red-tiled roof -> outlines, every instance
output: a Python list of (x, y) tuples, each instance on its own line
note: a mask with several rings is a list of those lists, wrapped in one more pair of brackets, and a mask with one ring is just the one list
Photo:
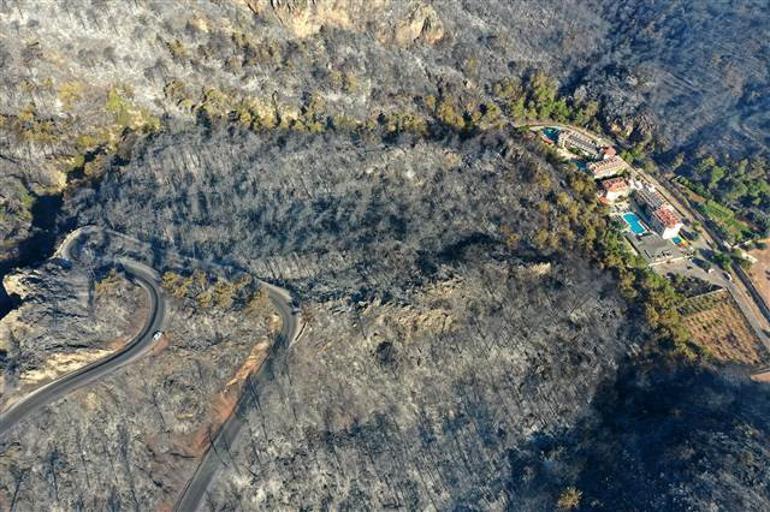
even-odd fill
[(610, 178), (612, 179), (605, 180), (601, 182), (601, 186), (607, 191), (618, 192), (628, 190), (629, 184), (622, 178)]
[(677, 214), (667, 205), (665, 205), (655, 210), (652, 214), (661, 224), (668, 228), (673, 228), (682, 221)]
[(602, 148), (602, 151), (605, 156), (610, 157), (616, 156), (617, 153), (614, 147), (610, 146)]

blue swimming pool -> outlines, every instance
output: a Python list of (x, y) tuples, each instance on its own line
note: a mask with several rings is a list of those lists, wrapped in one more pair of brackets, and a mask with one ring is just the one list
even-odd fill
[(543, 129), (543, 134), (554, 142), (557, 142), (560, 130), (554, 128), (548, 127), (547, 127)]
[(642, 224), (641, 220), (635, 213), (631, 212), (626, 212), (622, 217), (627, 224), (630, 228), (632, 232), (638, 235), (644, 234), (647, 230)]

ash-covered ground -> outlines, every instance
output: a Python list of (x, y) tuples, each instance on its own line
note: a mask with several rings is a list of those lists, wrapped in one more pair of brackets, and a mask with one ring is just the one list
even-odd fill
[[(560, 79), (564, 95), (600, 101), (603, 127), (639, 137), (658, 131), (674, 149), (702, 145), (742, 153), (767, 147), (767, 6), (764, 2), (605, 2), (465, 1), (247, 0), (240, 2), (0, 2), (0, 62), (5, 93), (0, 96), (0, 229), (4, 261), (41, 262), (66, 229), (93, 223), (151, 244), (150, 254), (133, 247), (128, 254), (185, 279), (210, 262), (285, 286), (300, 299), (307, 326), (300, 340), (253, 375), (245, 434), (231, 448), (204, 504), (210, 510), (315, 509), (433, 509), (550, 510), (576, 502), (590, 510), (768, 510), (768, 391), (736, 372), (719, 374), (638, 356), (651, 348), (648, 329), (617, 294), (615, 279), (586, 256), (583, 241), (602, 234), (582, 222), (596, 215), (593, 189), (576, 192), (574, 172), (546, 158), (512, 129), (420, 130), (431, 95), (462, 107), (467, 102), (489, 104), (493, 83), (541, 69)], [(0, 440), (0, 508), (23, 510), (148, 510), (171, 506), (196, 467), (212, 423), (233, 405), (223, 389), (270, 339), (275, 326), (269, 314), (246, 316), (241, 300), (222, 310), (210, 310), (188, 297), (171, 301), (168, 337), (156, 352), (36, 414)], [(127, 248), (113, 243), (93, 246), (95, 266), (66, 268), (52, 261), (11, 285), (24, 302), (2, 322), (3, 402), (15, 398), (29, 374), (47, 380), (130, 337), (144, 296), (98, 261)], [(382, 136), (391, 115), (414, 124), (399, 135)]]
[[(0, 438), (0, 507), (4, 510), (149, 510), (172, 506), (178, 493), (196, 469), (197, 461), (224, 417), (232, 408), (250, 364), (269, 350), (276, 319), (269, 307), (259, 310), (246, 308), (236, 292), (231, 303), (200, 304), (183, 297), (169, 297), (163, 334), (141, 358), (29, 415)], [(126, 342), (136, 335), (146, 320), (148, 296), (115, 271), (115, 254), (150, 263), (154, 257), (140, 246), (117, 240), (90, 241), (74, 263), (56, 259), (19, 281), (26, 284), (29, 293), (20, 309), (0, 321), (3, 332), (11, 332), (16, 344), (5, 358), (3, 399), (19, 399), (37, 386), (121, 349), (121, 344), (101, 342), (106, 335)], [(204, 293), (225, 277), (208, 273), (198, 278)], [(166, 271), (186, 271), (167, 262)]]
[(2, 260), (33, 261), (51, 245), (49, 220), (56, 210), (39, 198), (55, 197), (85, 176), (98, 175), (124, 134), (166, 129), (167, 115), (193, 123), (200, 110), (223, 114), (242, 102), (251, 109), (247, 124), (257, 111), (263, 120), (277, 110), (283, 120), (298, 118), (312, 96), (321, 101), (330, 115), (361, 121), (386, 113), (421, 110), (413, 99), (429, 95), (453, 97), (459, 102), (488, 101), (494, 83), (509, 77), (518, 79), (539, 68), (559, 79), (563, 95), (582, 101), (598, 100), (604, 126), (640, 141), (658, 132), (669, 150), (702, 147), (710, 153), (730, 152), (733, 156), (767, 150), (768, 23), (770, 18), (766, 1), (617, 2), (601, 0), (556, 2), (492, 0), (483, 2), (469, 1), (251, 0), (178, 2), (0, 1), (0, 63), (4, 93), (0, 97), (0, 238), (5, 244)]
[[(632, 344), (644, 341), (640, 325), (629, 318), (612, 282), (579, 257), (548, 248), (536, 249), (534, 240), (542, 230), (555, 236), (571, 220), (537, 204), (561, 192), (567, 176), (505, 133), (467, 140), (415, 141), (386, 146), (333, 138), (286, 135), (264, 140), (249, 133), (192, 133), (161, 138), (135, 150), (130, 166), (110, 172), (97, 191), (82, 194), (70, 204), (82, 224), (100, 222), (168, 249), (235, 264), (288, 286), (301, 298), (308, 325), (299, 343), (256, 379), (255, 411), (248, 417), (249, 431), (233, 448), (236, 461), (212, 490), (213, 508), (407, 508), (470, 506), (513, 507), (523, 499), (507, 492), (509, 451), (538, 433), (556, 433), (573, 424), (589, 404), (598, 384), (609, 377)], [(519, 242), (507, 243), (505, 233), (515, 233)]]

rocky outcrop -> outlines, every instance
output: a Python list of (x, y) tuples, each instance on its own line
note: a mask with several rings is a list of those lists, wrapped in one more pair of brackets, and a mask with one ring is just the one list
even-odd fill
[(18, 395), (29, 391), (39, 385), (79, 368), (104, 356), (121, 347), (144, 322), (144, 294), (138, 286), (118, 277), (108, 286), (92, 288), (91, 275), (86, 268), (65, 268), (54, 262), (49, 262), (38, 270), (19, 272), (7, 276), (4, 282), (7, 292), (19, 295), (22, 304), (0, 320), (0, 348), (5, 355), (2, 371), (3, 392), (0, 401), (6, 405)]
[(395, 28), (394, 41), (398, 44), (404, 46), (419, 41), (423, 41), (428, 44), (432, 45), (437, 43), (445, 36), (445, 31), (444, 26), (433, 6), (429, 5), (421, 5), (413, 10), (406, 20), (398, 21)]
[(396, 2), (389, 0), (319, 0), (315, 1), (299, 0), (244, 0), (248, 8), (256, 15), (262, 17), (274, 18), (296, 37), (305, 38), (317, 34), (322, 28), (375, 33), (379, 41), (385, 44), (395, 44), (401, 46), (406, 46), (419, 41), (432, 45), (440, 41), (445, 35), (444, 26), (436, 10), (432, 5), (419, 1)]
[(246, 0), (249, 8), (258, 16), (267, 16), (274, 17), (296, 37), (305, 38), (316, 34), (323, 28), (353, 30), (362, 19), (358, 16), (363, 10), (376, 9), (383, 4), (383, 0), (377, 0), (370, 2), (363, 0), (327, 0), (323, 1), (291, 0)]
[(35, 272), (18, 271), (7, 275), (3, 279), (2, 285), (8, 295), (15, 295), (22, 299), (28, 296), (34, 283), (29, 282), (34, 279)]

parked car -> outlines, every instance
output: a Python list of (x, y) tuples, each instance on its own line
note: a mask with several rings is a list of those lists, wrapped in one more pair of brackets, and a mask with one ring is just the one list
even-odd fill
[(152, 339), (153, 341), (157, 341), (162, 335), (163, 337), (163, 331), (157, 331), (153, 334)]

